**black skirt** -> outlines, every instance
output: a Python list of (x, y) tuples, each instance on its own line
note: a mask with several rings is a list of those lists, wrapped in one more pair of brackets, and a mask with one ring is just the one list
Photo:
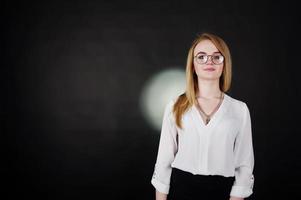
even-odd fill
[(172, 171), (170, 183), (170, 188), (168, 196), (168, 200), (229, 200), (231, 188), (235, 179), (234, 177), (226, 177), (219, 175), (193, 175), (192, 173), (181, 170), (176, 168), (172, 168)]

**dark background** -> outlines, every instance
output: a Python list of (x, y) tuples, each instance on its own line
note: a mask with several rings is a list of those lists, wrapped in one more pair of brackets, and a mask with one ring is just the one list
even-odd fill
[(296, 4), (292, 2), (242, 1), (168, 1), (25, 1), (21, 3), (11, 1), (1, 2), (2, 17), (1, 62), (1, 129), (3, 162), (1, 169), (3, 188), (11, 198), (15, 196), (44, 199), (108, 199), (154, 199), (154, 189), (150, 183), (156, 158), (159, 139), (159, 133), (147, 124), (139, 108), (139, 98), (144, 84), (152, 75), (171, 66), (181, 66), (185, 68), (186, 57), (192, 41), (199, 32), (207, 31), (220, 35), (228, 44), (232, 53), (233, 65), (233, 75), (232, 86), (228, 94), (247, 103), (251, 113), (255, 156), (255, 179), (254, 192), (250, 199), (288, 199), (295, 196), (300, 186), (297, 178), (300, 174), (299, 130), (298, 123), (300, 92), (297, 78), (300, 65), (298, 51), (299, 38), (296, 29), (299, 23)]

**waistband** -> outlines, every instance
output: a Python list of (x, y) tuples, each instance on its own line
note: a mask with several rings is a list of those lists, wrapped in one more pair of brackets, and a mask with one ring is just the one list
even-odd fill
[(214, 182), (219, 183), (223, 182), (228, 184), (232, 184), (235, 179), (235, 177), (229, 176), (231, 177), (226, 177), (222, 175), (209, 175), (195, 174), (195, 175), (189, 172), (173, 167), (172, 170), (172, 177), (174, 178), (186, 180), (202, 183), (210, 183)]

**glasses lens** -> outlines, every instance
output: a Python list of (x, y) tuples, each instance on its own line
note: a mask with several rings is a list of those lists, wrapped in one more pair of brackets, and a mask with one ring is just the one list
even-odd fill
[(212, 59), (213, 63), (217, 64), (221, 64), (224, 60), (224, 57), (221, 55), (213, 55)]
[(207, 59), (207, 55), (201, 54), (199, 55), (197, 55), (196, 60), (197, 58), (197, 62), (200, 64), (202, 64), (206, 63)]

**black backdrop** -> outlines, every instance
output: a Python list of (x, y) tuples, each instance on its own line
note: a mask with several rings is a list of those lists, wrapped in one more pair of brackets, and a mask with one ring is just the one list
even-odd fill
[(299, 61), (297, 33), (295, 29), (299, 21), (297, 17), (297, 6), (291, 2), (241, 1), (168, 1), (41, 1), (20, 3), (9, 1), (2, 3), (2, 33), (1, 50), (2, 54), (1, 79), (2, 92), (1, 99), (1, 129), (4, 165), (2, 167), (4, 189), (10, 197), (20, 195), (24, 197), (46, 199), (116, 199), (154, 199), (154, 189), (150, 183), (158, 147), (159, 133), (151, 128), (144, 119), (139, 108), (139, 96), (146, 80), (157, 72), (171, 66), (185, 66), (186, 56), (191, 43), (197, 34), (206, 31), (220, 35), (229, 44), (233, 60), (233, 80), (230, 95), (247, 103), (251, 111), (255, 157), (255, 178), (254, 193), (250, 199), (261, 199), (281, 197), (293, 197), (301, 185), (295, 180), (300, 174), (300, 165), (298, 117), (298, 99), (300, 94), (297, 81)]

